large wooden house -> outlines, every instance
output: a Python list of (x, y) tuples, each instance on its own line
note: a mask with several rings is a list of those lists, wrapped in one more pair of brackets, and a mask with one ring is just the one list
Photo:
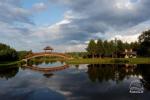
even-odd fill
[(132, 50), (133, 49), (125, 49), (124, 52), (120, 52), (118, 56), (122, 58), (136, 58), (137, 56), (137, 52)]

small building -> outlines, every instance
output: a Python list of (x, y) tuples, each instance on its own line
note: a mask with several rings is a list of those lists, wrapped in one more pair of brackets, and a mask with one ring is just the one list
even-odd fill
[(132, 49), (127, 50), (129, 49), (125, 49), (125, 51), (120, 53), (120, 57), (127, 58), (136, 58), (137, 56), (137, 52), (132, 50)]
[(53, 50), (53, 48), (49, 46), (45, 47), (43, 50), (46, 52), (52, 52)]

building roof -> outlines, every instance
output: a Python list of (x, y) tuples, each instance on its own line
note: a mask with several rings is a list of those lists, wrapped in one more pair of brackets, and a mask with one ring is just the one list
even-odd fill
[(53, 48), (49, 46), (48, 46), (43, 49), (45, 50), (53, 50)]
[(129, 52), (122, 52), (122, 54), (128, 54), (133, 55), (137, 55), (137, 52), (135, 51), (131, 51), (133, 52), (127, 51)]

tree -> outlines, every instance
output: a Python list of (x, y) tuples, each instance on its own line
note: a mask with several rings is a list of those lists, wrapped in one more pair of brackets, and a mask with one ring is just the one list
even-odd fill
[(137, 51), (139, 48), (139, 43), (137, 42), (131, 42), (130, 44), (130, 48), (134, 49), (133, 50), (133, 51)]
[(124, 51), (125, 47), (124, 48), (124, 44), (121, 40), (117, 40), (117, 47), (118, 51)]
[(89, 54), (93, 56), (91, 57), (94, 58), (94, 56), (96, 53), (96, 44), (94, 40), (90, 40), (89, 44), (88, 45), (87, 49), (86, 49)]
[(114, 40), (110, 41), (109, 46), (110, 44), (110, 49), (112, 57), (114, 57), (114, 54), (116, 49), (116, 45), (114, 41), (112, 41)]
[(19, 51), (17, 52), (19, 57), (19, 60), (24, 59), (27, 55), (32, 54), (32, 53), (31, 49), (30, 51)]
[(125, 42), (124, 44), (124, 48), (127, 49), (131, 49), (131, 47), (129, 43)]
[(111, 51), (109, 42), (106, 40), (105, 40), (103, 44), (104, 46), (104, 55), (107, 56), (111, 55)]
[(100, 38), (97, 42), (96, 54), (97, 54), (100, 58), (103, 53), (104, 55), (104, 49), (103, 42)]
[(10, 46), (0, 43), (0, 61), (14, 61), (18, 59), (18, 55), (15, 49), (11, 48), (10, 47)]
[(150, 30), (143, 32), (139, 37), (139, 41), (140, 45), (139, 50), (139, 54), (143, 56), (150, 56)]

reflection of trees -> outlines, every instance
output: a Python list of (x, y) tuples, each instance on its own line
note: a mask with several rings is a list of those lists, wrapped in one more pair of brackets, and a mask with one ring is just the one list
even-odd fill
[(149, 90), (150, 90), (150, 65), (148, 64), (140, 64), (142, 65), (138, 65), (137, 69), (141, 74), (143, 78), (141, 81), (143, 82), (145, 88)]
[(89, 77), (91, 80), (91, 81), (95, 82), (97, 79), (99, 82), (106, 81), (107, 81), (111, 79), (114, 80), (114, 68), (110, 65), (106, 65), (94, 64), (90, 64), (92, 65), (88, 65), (88, 73)]
[(54, 63), (58, 61), (54, 60), (50, 60), (49, 63), (53, 64)]
[(125, 65), (118, 65), (102, 64), (90, 64), (92, 65), (88, 65), (88, 72), (87, 72), (91, 81), (95, 82), (96, 81), (102, 82), (103, 81), (113, 80), (117, 82), (121, 81), (126, 77), (130, 75), (132, 75), (136, 72), (134, 72), (135, 67), (134, 66), (130, 66), (126, 67)]
[(10, 68), (0, 69), (0, 76), (1, 78), (5, 78), (8, 79), (13, 77), (18, 73), (19, 69), (19, 67), (12, 67), (14, 68)]

